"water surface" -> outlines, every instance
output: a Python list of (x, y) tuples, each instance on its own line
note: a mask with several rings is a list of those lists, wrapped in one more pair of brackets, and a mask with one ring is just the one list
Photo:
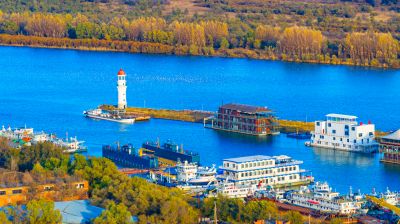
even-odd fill
[(233, 102), (266, 106), (275, 110), (277, 116), (285, 119), (310, 120), (323, 119), (326, 113), (340, 113), (357, 115), (364, 122), (370, 120), (381, 130), (394, 130), (400, 127), (400, 72), (396, 70), (383, 70), (357, 67), (291, 63), (243, 59), (170, 56), (48, 49), (5, 47), (0, 47), (0, 124), (15, 126), (26, 125), (62, 136), (66, 134), (85, 140), (89, 148), (88, 155), (101, 156), (101, 145), (114, 143), (118, 140), (122, 143), (130, 142), (139, 147), (143, 141), (157, 138), (161, 140), (172, 139), (190, 149), (200, 153), (203, 164), (220, 164), (223, 158), (258, 154), (273, 155), (285, 154), (304, 161), (304, 167), (312, 172), (317, 179), (326, 180), (335, 188), (347, 193), (349, 186), (368, 192), (374, 187), (382, 191), (388, 186), (393, 189), (400, 190), (400, 166), (379, 163), (379, 155), (365, 155), (322, 149), (304, 148), (304, 142), (286, 138), (284, 135), (264, 138), (246, 137), (218, 132), (204, 128), (199, 124), (154, 119), (149, 122), (143, 122), (127, 125), (87, 119), (82, 116), (82, 111), (104, 103), (115, 104), (117, 99), (116, 88), (116, 74), (121, 67), (127, 72), (128, 89), (127, 96), (129, 105), (159, 108), (216, 110), (221, 103)]

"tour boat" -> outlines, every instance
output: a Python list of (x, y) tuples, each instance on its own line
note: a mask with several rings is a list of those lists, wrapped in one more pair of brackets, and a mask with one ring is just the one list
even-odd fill
[(60, 146), (64, 148), (63, 152), (68, 153), (76, 153), (83, 152), (87, 151), (87, 147), (83, 145), (84, 141), (79, 141), (78, 142), (77, 137), (70, 137), (68, 140), (68, 137), (65, 141), (61, 139), (56, 139), (58, 140), (53, 141), (53, 143)]
[(214, 164), (212, 167), (202, 167), (197, 165), (197, 163), (190, 163), (186, 161), (184, 163), (178, 162), (176, 167), (177, 175), (177, 181), (188, 185), (205, 186), (217, 181), (216, 178), (216, 169)]
[(104, 111), (101, 109), (95, 109), (93, 110), (83, 111), (84, 116), (94, 119), (106, 120), (120, 123), (127, 124), (132, 124), (135, 122), (135, 118), (126, 116), (124, 114), (116, 113), (111, 113)]
[(346, 215), (353, 214), (361, 208), (361, 204), (355, 197), (349, 196), (340, 196), (338, 192), (334, 192), (329, 186), (326, 182), (317, 182), (308, 188), (297, 191), (289, 192), (287, 195), (287, 199), (289, 203), (295, 205), (312, 209), (322, 212), (326, 213), (337, 214), (341, 214)]

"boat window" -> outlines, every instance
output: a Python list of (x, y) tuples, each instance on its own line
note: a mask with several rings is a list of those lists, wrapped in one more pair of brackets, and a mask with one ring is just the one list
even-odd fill
[(21, 194), (22, 193), (22, 189), (15, 189), (17, 190), (12, 190), (12, 194)]

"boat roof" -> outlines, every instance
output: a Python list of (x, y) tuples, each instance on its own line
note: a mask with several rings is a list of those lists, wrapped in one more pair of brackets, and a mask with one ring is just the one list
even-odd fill
[(333, 117), (337, 118), (350, 119), (355, 119), (359, 118), (357, 116), (349, 115), (340, 114), (330, 113), (331, 114), (327, 114), (326, 117)]
[(238, 163), (251, 162), (263, 160), (267, 160), (272, 158), (273, 157), (262, 155), (252, 155), (254, 156), (249, 156), (233, 158), (225, 159), (223, 160), (226, 161)]
[(381, 138), (383, 139), (396, 140), (400, 140), (400, 129), (390, 134), (383, 137)]
[(222, 105), (221, 108), (229, 109), (233, 110), (237, 110), (239, 111), (251, 113), (262, 112), (270, 112), (271, 110), (266, 107), (254, 106), (242, 104), (229, 103), (229, 104)]

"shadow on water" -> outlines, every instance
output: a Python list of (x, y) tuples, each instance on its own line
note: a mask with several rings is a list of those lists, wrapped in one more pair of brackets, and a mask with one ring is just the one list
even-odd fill
[(367, 154), (352, 152), (343, 151), (331, 149), (314, 147), (311, 149), (318, 160), (323, 162), (326, 163), (338, 165), (346, 165), (367, 166), (371, 166), (375, 163), (376, 157), (374, 154)]
[(400, 166), (397, 164), (385, 163), (381, 162), (382, 168), (385, 172), (395, 174), (399, 174), (400, 172)]
[(248, 135), (244, 135), (239, 133), (223, 131), (215, 130), (215, 132), (218, 138), (223, 141), (227, 141), (244, 144), (242, 143), (259, 144), (268, 144), (268, 145), (272, 144), (274, 140), (273, 136), (260, 136)]

